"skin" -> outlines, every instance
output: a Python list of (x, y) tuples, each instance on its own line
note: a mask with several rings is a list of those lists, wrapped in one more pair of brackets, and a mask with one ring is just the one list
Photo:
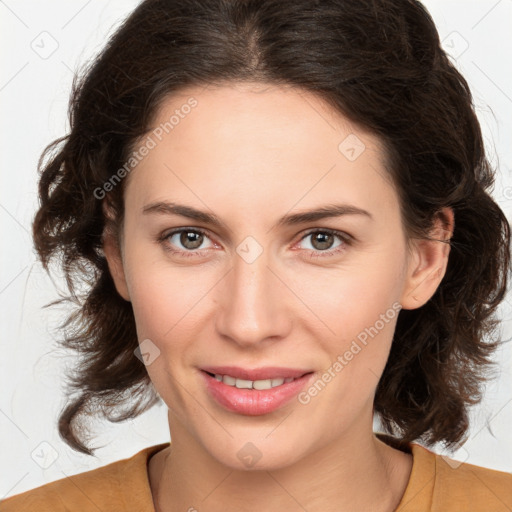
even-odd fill
[[(149, 339), (161, 353), (146, 368), (157, 391), (167, 405), (172, 446), (150, 458), (149, 476), (156, 511), (199, 510), (333, 511), (364, 510), (382, 512), (395, 510), (406, 488), (412, 465), (412, 457), (381, 442), (373, 433), (373, 397), (389, 353), (397, 316), (388, 322), (321, 392), (305, 405), (295, 399), (273, 413), (255, 417), (227, 411), (209, 397), (197, 368), (207, 365), (235, 365), (248, 368), (278, 366), (311, 369), (320, 375), (348, 350), (353, 340), (397, 303), (407, 310), (421, 307), (433, 295), (445, 273), (450, 245), (426, 240), (413, 240), (409, 251), (400, 215), (398, 197), (384, 167), (384, 152), (377, 138), (330, 109), (314, 94), (288, 87), (253, 83), (238, 83), (206, 88), (192, 87), (166, 99), (153, 122), (155, 127), (166, 120), (192, 96), (199, 102), (149, 153), (129, 175), (125, 195), (125, 213), (120, 249), (111, 234), (105, 233), (105, 253), (119, 294), (133, 305), (139, 341)], [(333, 203), (346, 203), (368, 211), (372, 217), (352, 214), (286, 227), (274, 226), (281, 216)], [(173, 201), (216, 214), (225, 224), (220, 228), (176, 215), (141, 213), (146, 205), (160, 201)], [(180, 233), (162, 242), (157, 237), (177, 227), (206, 229), (199, 250), (180, 244)], [(306, 230), (336, 229), (353, 237), (350, 245), (335, 236), (324, 250)], [(351, 133), (365, 144), (365, 150), (352, 162), (337, 147)], [(240, 257), (235, 249), (250, 235), (264, 250), (251, 264)], [(446, 208), (430, 234), (446, 240), (453, 229), (453, 212)], [(254, 443), (262, 457), (249, 469), (236, 455), (247, 442)], [(165, 247), (184, 252), (202, 251), (202, 255), (189, 258), (170, 253)], [(318, 258), (310, 257), (341, 247), (341, 252)]]

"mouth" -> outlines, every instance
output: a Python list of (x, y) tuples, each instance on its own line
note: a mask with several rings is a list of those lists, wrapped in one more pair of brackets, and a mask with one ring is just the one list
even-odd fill
[(268, 390), (291, 382), (311, 373), (311, 372), (304, 373), (298, 377), (277, 377), (266, 379), (253, 380), (240, 378), (225, 374), (223, 375), (205, 371), (205, 373), (226, 385), (240, 389)]
[(270, 413), (285, 405), (305, 387), (312, 379), (315, 372), (311, 370), (305, 370), (285, 368), (266, 368), (251, 370), (234, 367), (210, 367), (201, 369), (200, 373), (203, 378), (208, 393), (217, 403), (229, 411), (252, 416)]
[(218, 375), (223, 377), (225, 376), (230, 377), (235, 379), (252, 381), (253, 382), (262, 380), (283, 379), (296, 379), (313, 372), (313, 370), (307, 369), (280, 367), (264, 367), (257, 369), (250, 369), (234, 366), (210, 366), (206, 367), (202, 367), (201, 370), (214, 376)]

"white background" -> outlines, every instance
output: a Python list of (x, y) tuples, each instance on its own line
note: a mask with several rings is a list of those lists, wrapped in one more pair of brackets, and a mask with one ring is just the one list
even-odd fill
[[(75, 452), (59, 438), (55, 421), (64, 402), (62, 384), (64, 369), (74, 361), (55, 345), (59, 335), (56, 328), (65, 312), (60, 308), (42, 310), (43, 305), (57, 298), (56, 285), (65, 290), (61, 281), (52, 282), (37, 262), (31, 241), (30, 226), (36, 207), (37, 160), (46, 144), (67, 132), (67, 103), (74, 71), (97, 53), (120, 22), (139, 3), (133, 0), (23, 1), (0, 1), (0, 42), (2, 50), (0, 65), (0, 122), (2, 135), (0, 205), (1, 254), (0, 275), (0, 326), (2, 355), (0, 362), (0, 499), (69, 475), (82, 472), (132, 455), (144, 447), (169, 440), (165, 406), (160, 405), (133, 421), (116, 425), (97, 423), (95, 445), (105, 445), (92, 458)], [(454, 57), (470, 84), (490, 155), (499, 170), (494, 196), (510, 219), (512, 215), (512, 70), (509, 62), (512, 51), (512, 0), (425, 0), (425, 4), (434, 17), (445, 47)], [(508, 343), (495, 357), (499, 362), (499, 378), (488, 383), (484, 402), (473, 411), (470, 440), (452, 456), (467, 462), (505, 471), (512, 471), (512, 352)], [(512, 299), (510, 293), (500, 312), (504, 338), (511, 338)]]

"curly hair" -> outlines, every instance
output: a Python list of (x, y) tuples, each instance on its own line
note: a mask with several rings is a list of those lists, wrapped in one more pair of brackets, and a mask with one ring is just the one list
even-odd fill
[[(35, 246), (46, 271), (52, 259), (59, 256), (69, 290), (68, 300), (76, 306), (63, 323), (62, 345), (77, 352), (77, 366), (68, 374), (67, 403), (59, 415), (59, 434), (73, 449), (91, 455), (84, 420), (87, 414), (117, 422), (134, 417), (160, 401), (143, 363), (133, 355), (138, 343), (132, 306), (117, 293), (102, 248), (105, 228), (119, 236), (124, 213), (123, 196), (127, 179), (105, 192), (115, 170), (122, 168), (166, 97), (188, 86), (248, 81), (291, 85), (316, 94), (336, 111), (373, 133), (384, 143), (387, 170), (398, 193), (403, 224), (409, 238), (426, 238), (442, 207), (453, 208), (455, 221), (447, 272), (432, 298), (420, 308), (399, 313), (389, 358), (376, 390), (373, 407), (385, 430), (407, 442), (417, 440), (430, 445), (441, 441), (450, 448), (461, 440), (469, 428), (468, 409), (482, 399), (481, 389), (491, 367), (491, 356), (499, 343), (495, 310), (505, 296), (510, 265), (510, 227), (504, 214), (489, 194), (496, 176), (486, 156), (469, 86), (442, 49), (434, 22), (422, 3), (412, 0), (172, 0), (145, 0), (127, 17), (98, 55), (74, 78), (69, 107), (70, 133), (46, 146), (39, 161), (39, 207), (32, 226)], [(114, 211), (113, 220), (107, 220), (102, 207), (105, 200)]]

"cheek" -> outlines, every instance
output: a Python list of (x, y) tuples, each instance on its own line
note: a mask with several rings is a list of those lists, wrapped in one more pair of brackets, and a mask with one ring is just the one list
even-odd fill
[[(385, 366), (389, 353), (397, 320), (401, 307), (399, 301), (403, 278), (402, 262), (396, 253), (381, 253), (365, 259), (363, 264), (354, 265), (337, 273), (337, 278), (324, 279), (325, 285), (312, 288), (303, 287), (303, 297), (312, 311), (317, 312), (320, 322), (316, 318), (315, 323), (322, 326), (313, 334), (317, 343), (329, 356), (325, 359), (326, 379), (332, 377), (333, 385), (328, 384), (331, 407), (337, 406), (341, 403), (353, 403), (354, 407), (371, 397)], [(309, 326), (314, 325), (309, 320)]]
[(208, 280), (208, 271), (202, 271), (197, 267), (191, 268), (181, 267), (167, 261), (161, 256), (152, 260), (148, 255), (151, 251), (134, 250), (129, 261), (127, 278), (139, 339), (149, 338), (158, 344), (162, 344), (167, 340), (173, 339), (173, 345), (178, 343), (197, 322), (201, 309), (201, 300), (205, 300), (205, 295), (212, 286)]
[[(306, 314), (310, 328), (314, 319), (326, 328), (326, 332), (341, 345), (377, 323), (379, 330), (388, 333), (390, 320), (395, 317), (403, 279), (400, 265), (389, 260), (386, 266), (381, 258), (377, 258), (373, 261), (365, 260), (363, 264), (352, 265), (344, 268), (325, 270), (314, 275), (290, 277), (293, 281), (292, 287), (298, 298), (304, 303), (311, 314)], [(386, 324), (382, 325), (381, 316)]]
[(146, 338), (158, 338), (172, 327), (174, 311), (173, 303), (177, 303), (178, 288), (169, 284), (171, 284), (166, 277), (167, 273), (163, 271), (161, 264), (152, 258), (154, 250), (147, 246), (142, 239), (139, 243), (133, 239), (125, 243), (125, 274), (136, 323), (139, 340)]
[(131, 295), (133, 308), (139, 336), (148, 337), (160, 341), (167, 339), (189, 321), (188, 316), (190, 312), (194, 297), (188, 286), (182, 286), (179, 281), (159, 273), (146, 272), (138, 278), (134, 277), (131, 284)]
[(187, 362), (195, 338), (193, 330), (198, 325), (197, 310), (193, 307), (200, 299), (201, 295), (198, 290), (190, 287), (195, 280), (183, 280), (179, 269), (170, 270), (159, 263), (142, 262), (133, 257), (129, 279), (130, 293), (139, 343), (149, 339), (159, 352), (153, 362), (145, 368), (156, 390), (172, 410), (185, 421), (187, 415), (183, 416), (183, 411), (187, 409), (187, 401), (181, 390), (179, 383), (186, 379), (181, 370), (188, 366)]
[[(320, 341), (330, 339), (328, 352), (339, 351), (358, 336), (364, 341), (365, 332), (376, 325), (384, 337), (392, 337), (392, 322), (387, 322), (382, 326), (381, 316), (386, 314), (399, 297), (403, 279), (401, 261), (396, 250), (381, 247), (379, 252), (369, 250), (337, 268), (308, 267), (280, 269), (284, 282), (289, 283), (294, 296), (290, 299), (290, 290), (283, 288), (283, 307), (281, 313), (295, 315), (298, 323)], [(208, 315), (216, 313), (212, 302), (221, 288), (223, 296), (228, 292), (219, 281), (219, 272), (213, 266), (202, 265), (187, 266), (168, 261), (165, 256), (139, 242), (127, 247), (127, 278), (139, 339), (154, 339), (156, 343), (172, 339), (174, 344), (198, 328)]]

